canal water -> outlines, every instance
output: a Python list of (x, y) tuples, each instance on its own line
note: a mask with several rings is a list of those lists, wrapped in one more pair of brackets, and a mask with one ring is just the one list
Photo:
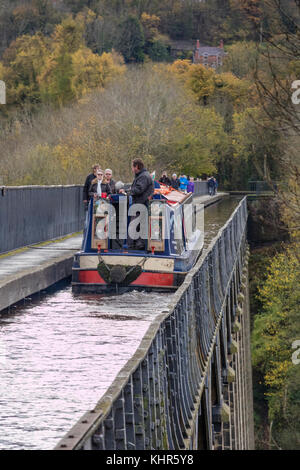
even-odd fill
[[(103, 395), (118, 373), (135, 351), (153, 319), (169, 304), (173, 294), (132, 292), (117, 296), (93, 295), (72, 295), (70, 281), (66, 281), (12, 308), (0, 317), (0, 449), (12, 450), (17, 449), (52, 449), (86, 411), (93, 408), (99, 399)], [(205, 247), (225, 223), (239, 202), (238, 198), (228, 198), (205, 209)]]

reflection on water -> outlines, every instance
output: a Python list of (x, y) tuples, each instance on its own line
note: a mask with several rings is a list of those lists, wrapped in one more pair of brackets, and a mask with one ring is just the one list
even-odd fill
[[(39, 299), (34, 299), (25, 306), (18, 306), (0, 318), (0, 418), (1, 422), (0, 441), (0, 449), (52, 449), (86, 410), (92, 409), (120, 370), (134, 353), (155, 315), (165, 309), (171, 298), (172, 294), (132, 292), (117, 296), (89, 295), (73, 295), (68, 285), (53, 292), (49, 291)], [(226, 221), (238, 202), (230, 199), (208, 208), (205, 212), (206, 244), (211, 240)]]
[(229, 197), (222, 200), (218, 203), (208, 207), (205, 211), (205, 216), (204, 220), (205, 228), (205, 236), (204, 247), (206, 248), (212, 240), (217, 234), (219, 230), (223, 227), (231, 215), (233, 211), (237, 206), (241, 199), (240, 197)]

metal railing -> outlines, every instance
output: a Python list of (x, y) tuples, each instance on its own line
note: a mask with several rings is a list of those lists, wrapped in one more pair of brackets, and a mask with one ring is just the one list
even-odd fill
[(84, 211), (82, 201), (82, 186), (76, 185), (68, 186), (33, 186), (11, 187), (2, 187), (0, 191), (0, 253), (16, 249), (30, 244), (37, 243), (80, 231), (83, 229), (84, 221)]
[[(125, 366), (93, 410), (86, 413), (58, 445), (56, 449), (134, 450), (149, 449), (158, 450), (216, 448), (216, 442), (222, 441), (221, 448), (247, 448), (251, 446), (245, 423), (249, 410), (244, 409), (251, 400), (232, 409), (239, 389), (245, 396), (248, 384), (245, 373), (236, 373), (231, 366), (236, 349), (234, 326), (241, 311), (238, 307), (238, 297), (242, 281), (242, 273), (245, 256), (247, 211), (245, 197), (192, 270), (176, 293), (168, 311), (161, 313), (152, 323), (133, 357)], [(239, 363), (245, 364), (244, 352), (239, 352)], [(238, 383), (236, 390), (232, 384), (236, 374)], [(242, 432), (244, 436), (239, 441), (238, 437)]]
[(273, 192), (277, 190), (280, 184), (279, 182), (274, 182), (270, 183), (266, 181), (248, 181), (249, 192), (250, 191), (258, 193), (273, 191)]
[(194, 184), (194, 194), (198, 196), (200, 196), (208, 194), (208, 183), (205, 181), (196, 181)]

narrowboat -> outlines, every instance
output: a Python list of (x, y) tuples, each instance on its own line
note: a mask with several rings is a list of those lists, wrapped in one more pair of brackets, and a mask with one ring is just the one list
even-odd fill
[[(176, 290), (182, 283), (186, 275), (196, 262), (203, 248), (204, 236), (201, 220), (202, 216), (198, 217), (197, 207), (193, 203), (192, 194), (185, 194), (180, 191), (170, 189), (161, 185), (155, 192), (147, 207), (143, 206), (147, 214), (142, 214), (143, 210), (136, 210), (131, 198), (123, 194), (115, 194), (105, 198), (91, 199), (88, 210), (81, 251), (75, 254), (72, 271), (72, 289), (74, 293), (120, 292), (134, 289), (141, 290), (155, 290), (159, 291)], [(130, 224), (134, 223), (137, 228), (137, 220), (136, 213), (142, 217), (138, 226), (139, 230), (143, 229), (143, 249), (130, 248), (129, 239)]]

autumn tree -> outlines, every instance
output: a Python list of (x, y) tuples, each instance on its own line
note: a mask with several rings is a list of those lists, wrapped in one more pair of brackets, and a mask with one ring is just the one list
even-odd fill
[[(298, 308), (300, 297), (299, 283), (300, 279), (299, 261), (294, 249), (288, 248), (274, 257), (268, 266), (266, 279), (259, 289), (259, 299), (262, 307), (255, 318), (252, 339), (252, 359), (255, 375), (261, 379), (259, 387), (263, 392), (268, 404), (269, 432), (269, 449), (286, 449), (295, 450), (300, 448), (299, 406), (300, 402), (299, 390), (300, 378), (300, 370), (299, 365), (293, 364), (292, 358), (293, 352), (292, 343), (299, 339), (300, 327)], [(299, 255), (299, 244), (296, 249)]]
[(21, 37), (14, 41), (6, 51), (3, 57), (3, 64), (6, 71), (4, 75), (4, 79), (7, 84), (8, 103), (21, 104), (25, 102), (30, 102), (35, 103), (40, 101), (40, 92), (39, 77), (43, 69), (44, 65), (49, 49), (49, 41), (41, 34), (39, 33), (33, 36), (26, 35)]
[[(277, 195), (281, 202), (285, 220), (289, 227), (292, 235), (299, 238), (300, 234), (300, 160), (299, 156), (300, 132), (300, 121), (299, 104), (293, 102), (292, 95), (295, 90), (291, 87), (299, 79), (300, 63), (300, 39), (299, 35), (300, 13), (300, 6), (297, 0), (286, 1), (282, 4), (276, 0), (269, 0), (267, 4), (270, 16), (272, 15), (272, 27), (271, 34), (264, 35), (264, 46), (260, 51), (260, 60), (256, 69), (255, 78), (260, 104), (264, 112), (263, 128), (280, 134), (282, 145), (282, 152), (278, 159), (281, 170), (282, 185), (277, 187)], [(272, 186), (272, 178), (268, 181)]]
[[(170, 171), (185, 171), (195, 175), (216, 170), (215, 157), (224, 146), (225, 138), (222, 118), (210, 109), (201, 110), (183, 86), (173, 77), (167, 73), (164, 66), (149, 66), (128, 70), (121, 76), (118, 72), (118, 79), (111, 81), (102, 91), (96, 90), (86, 94), (84, 100), (72, 103), (67, 107), (51, 109), (42, 107), (38, 116), (31, 118), (29, 126), (23, 122), (16, 122), (16, 132), (9, 131), (1, 136), (3, 144), (0, 150), (0, 172), (4, 176), (6, 184), (57, 183), (65, 184), (82, 182), (86, 172), (94, 160), (100, 160), (104, 166), (112, 168), (116, 177), (129, 182), (132, 177), (130, 166), (131, 158), (142, 157), (149, 169), (155, 169), (159, 172), (166, 168)], [(79, 75), (80, 79), (79, 89), (89, 78), (89, 71), (84, 70)], [(78, 57), (78, 67), (82, 68), (81, 57)]]
[(237, 77), (241, 79), (242, 78), (248, 78), (253, 76), (256, 66), (258, 54), (258, 49), (256, 44), (252, 41), (240, 41), (226, 47), (227, 56), (225, 58), (223, 68), (222, 66), (222, 71), (229, 71)]

